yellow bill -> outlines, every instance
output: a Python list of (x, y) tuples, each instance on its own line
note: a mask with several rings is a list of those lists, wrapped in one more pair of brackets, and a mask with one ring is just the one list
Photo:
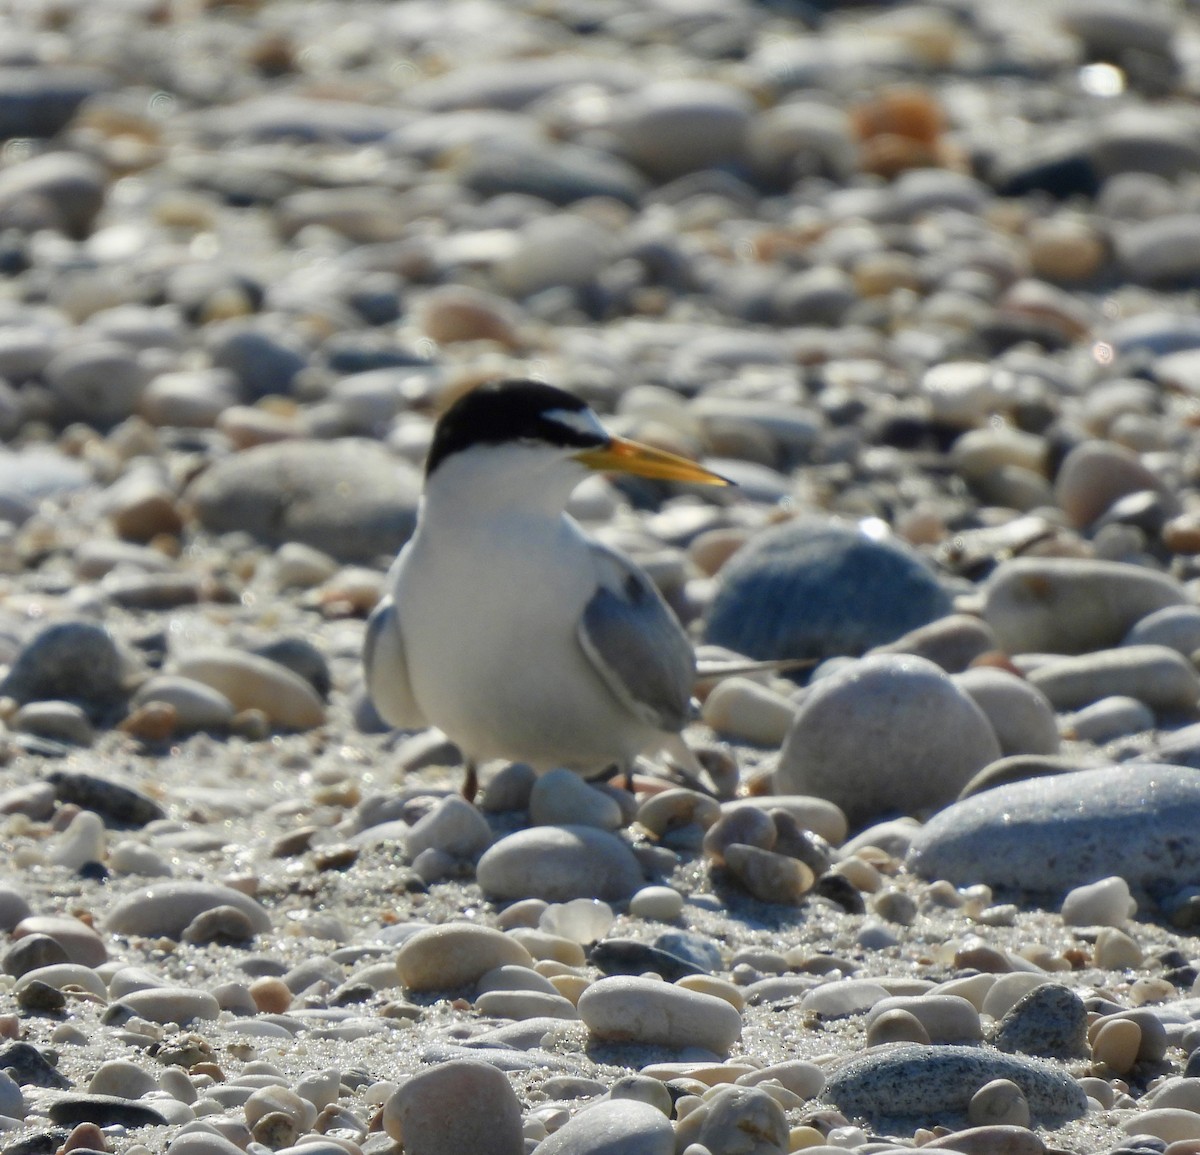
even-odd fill
[(594, 470), (623, 472), (655, 479), (724, 486), (732, 484), (729, 480), (689, 459), (630, 440), (614, 436), (607, 445), (574, 454), (577, 460)]

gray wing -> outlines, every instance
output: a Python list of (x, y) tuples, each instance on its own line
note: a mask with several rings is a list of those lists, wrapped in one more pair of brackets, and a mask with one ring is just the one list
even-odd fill
[(677, 619), (649, 578), (627, 558), (593, 541), (589, 544), (600, 575), (600, 585), (584, 610), (577, 632), (581, 647), (607, 686), (638, 718), (661, 730), (677, 732), (688, 722), (695, 667), (694, 650)]
[(368, 618), (363, 647), (363, 659), (367, 691), (380, 717), (391, 726), (402, 728), (415, 728), (427, 725), (412, 692), (398, 616), (393, 598), (389, 595), (381, 600)]

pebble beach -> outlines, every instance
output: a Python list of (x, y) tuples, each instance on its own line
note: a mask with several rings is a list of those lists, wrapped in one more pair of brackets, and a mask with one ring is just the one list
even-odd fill
[[(880, 5), (738, 0), (0, 0), (0, 1155), (783, 1155), (788, 1154), (1197, 1155), (1200, 1138), (1200, 7), (1183, 0), (958, 0)], [(706, 776), (685, 782), (650, 760), (627, 782), (492, 763), (476, 805), (460, 797), (460, 754), (439, 731), (390, 732), (363, 690), (363, 625), (415, 520), (436, 415), (473, 385), (499, 378), (544, 379), (584, 398), (616, 433), (698, 460), (736, 484), (720, 490), (595, 475), (569, 507), (588, 532), (643, 565), (707, 659), (800, 662), (696, 683), (697, 717), (684, 733)]]

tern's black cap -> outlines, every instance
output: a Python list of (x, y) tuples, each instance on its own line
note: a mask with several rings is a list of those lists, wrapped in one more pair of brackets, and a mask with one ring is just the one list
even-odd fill
[(426, 476), (431, 475), (441, 462), (455, 453), (477, 445), (499, 445), (511, 442), (541, 442), (564, 448), (593, 448), (606, 443), (599, 434), (552, 418), (550, 414), (583, 414), (590, 408), (577, 397), (559, 388), (534, 380), (516, 379), (488, 383), (475, 388), (455, 401), (438, 420), (426, 464)]

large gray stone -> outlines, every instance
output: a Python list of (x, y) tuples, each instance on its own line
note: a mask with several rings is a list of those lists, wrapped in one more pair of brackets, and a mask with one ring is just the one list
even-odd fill
[(980, 883), (1033, 895), (1058, 905), (1067, 889), (1118, 874), (1137, 892), (1167, 893), (1194, 882), (1200, 872), (1200, 774), (1178, 766), (1139, 763), (1105, 767), (1002, 785), (958, 802), (939, 813), (914, 836), (907, 862), (912, 870), (928, 879), (946, 879), (960, 886)]
[(901, 1121), (910, 1126), (961, 1125), (970, 1098), (987, 1083), (1000, 1077), (1010, 1080), (1021, 1088), (1037, 1123), (1052, 1126), (1084, 1115), (1088, 1106), (1085, 1093), (1068, 1073), (1045, 1062), (971, 1046), (907, 1044), (873, 1049), (839, 1066), (829, 1079), (823, 1097), (851, 1117), (867, 1120), (882, 1131)]
[(374, 442), (346, 439), (334, 442), (294, 441), (260, 446), (220, 460), (193, 482), (186, 492), (204, 526), (216, 532), (245, 531), (273, 546), (295, 540), (312, 545), (345, 561), (372, 561), (381, 555), (395, 553), (410, 536), (415, 524), (420, 481), (415, 471)]
[(779, 793), (810, 794), (836, 802), (855, 826), (891, 813), (916, 814), (950, 803), (978, 770), (1001, 756), (1001, 746), (982, 709), (935, 664), (917, 656), (879, 655), (865, 658), (816, 683), (802, 701), (783, 745), (775, 778)]

